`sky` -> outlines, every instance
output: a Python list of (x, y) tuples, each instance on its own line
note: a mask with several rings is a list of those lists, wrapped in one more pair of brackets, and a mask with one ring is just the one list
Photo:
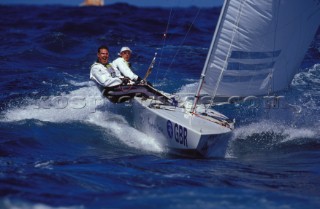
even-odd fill
[[(124, 3), (128, 3), (132, 5), (138, 6), (155, 7), (187, 7), (192, 6), (205, 7), (209, 7), (220, 6), (223, 4), (223, 0), (104, 0), (105, 4), (106, 5), (123, 2)], [(29, 4), (39, 5), (54, 4), (58, 4), (70, 6), (76, 6), (80, 5), (83, 1), (84, 0), (0, 0), (0, 4)]]

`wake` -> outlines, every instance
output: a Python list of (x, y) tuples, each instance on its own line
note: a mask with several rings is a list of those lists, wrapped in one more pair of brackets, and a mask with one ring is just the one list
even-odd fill
[(80, 88), (57, 96), (46, 96), (39, 99), (33, 99), (27, 98), (20, 104), (24, 105), (9, 105), (10, 107), (2, 112), (0, 122), (11, 123), (29, 120), (36, 120), (44, 122), (61, 123), (68, 123), (79, 122), (88, 124), (98, 126), (104, 129), (106, 139), (110, 135), (114, 136), (127, 146), (137, 149), (154, 152), (163, 152), (164, 148), (157, 141), (157, 140), (132, 127), (127, 121), (124, 116), (115, 113), (122, 112), (116, 109), (120, 107), (118, 107), (111, 103), (105, 98), (102, 97), (100, 92), (92, 82), (88, 82), (78, 83), (70, 80), (71, 84)]

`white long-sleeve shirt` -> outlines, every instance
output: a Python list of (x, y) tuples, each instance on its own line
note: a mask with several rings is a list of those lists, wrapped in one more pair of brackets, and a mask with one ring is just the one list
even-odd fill
[(106, 66), (100, 63), (96, 62), (91, 66), (90, 75), (90, 79), (95, 81), (99, 84), (105, 87), (112, 87), (118, 85), (120, 85), (122, 82), (120, 72), (115, 69), (114, 68), (110, 63)]
[(129, 63), (126, 61), (121, 57), (118, 58), (112, 62), (113, 67), (121, 72), (123, 76), (130, 78), (132, 80), (137, 80), (138, 78), (138, 76), (132, 72), (132, 71), (129, 67)]

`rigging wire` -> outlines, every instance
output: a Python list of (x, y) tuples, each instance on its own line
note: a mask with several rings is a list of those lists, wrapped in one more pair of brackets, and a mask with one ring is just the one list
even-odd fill
[[(163, 38), (163, 41), (161, 49), (160, 57), (158, 67), (158, 69), (160, 69), (162, 58), (163, 53), (165, 44), (166, 43), (167, 33), (168, 35), (168, 30), (169, 28), (172, 15), (172, 13), (173, 9), (171, 8), (168, 19), (165, 31), (162, 38)], [(158, 71), (157, 69), (156, 74), (155, 82), (157, 82), (158, 78), (158, 74), (159, 70)]]
[(201, 10), (201, 9), (199, 6), (197, 13), (188, 29), (188, 30), (179, 46), (168, 68), (167, 69), (164, 74), (163, 79), (166, 78), (168, 72), (171, 68), (172, 64), (174, 63), (175, 59), (179, 52), (186, 39), (188, 35), (191, 30), (191, 29), (195, 22), (198, 17), (199, 14)]

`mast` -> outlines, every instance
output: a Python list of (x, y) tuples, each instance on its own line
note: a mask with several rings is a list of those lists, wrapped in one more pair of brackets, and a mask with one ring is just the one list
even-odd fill
[(213, 47), (216, 42), (216, 37), (219, 30), (220, 30), (222, 18), (225, 14), (226, 9), (228, 4), (230, 0), (225, 0), (220, 14), (216, 29), (213, 36), (209, 50), (207, 54), (206, 60), (201, 74), (199, 83), (197, 91), (195, 95), (195, 97), (193, 105), (191, 109), (191, 113), (195, 113), (196, 106), (198, 102), (200, 94), (201, 89), (203, 84), (207, 69), (207, 68), (210, 58), (211, 52), (212, 54)]

